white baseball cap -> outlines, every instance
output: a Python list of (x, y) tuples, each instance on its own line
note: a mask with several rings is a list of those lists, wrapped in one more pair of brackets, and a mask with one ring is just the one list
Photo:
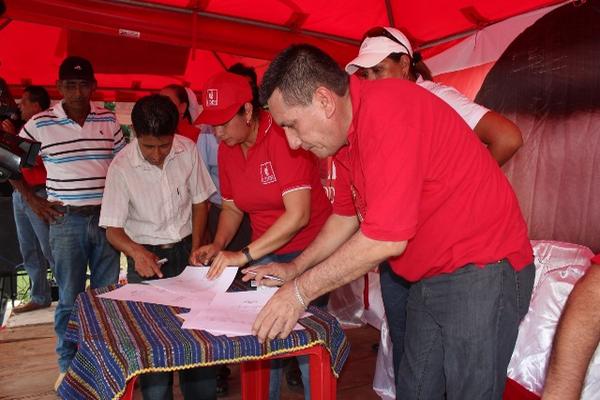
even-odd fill
[(360, 47), (358, 56), (347, 64), (345, 68), (346, 72), (351, 75), (361, 68), (370, 68), (376, 65), (382, 61), (392, 53), (402, 53), (407, 54), (412, 57), (413, 55), (412, 47), (409, 40), (403, 33), (396, 29), (391, 27), (383, 28), (397, 40), (393, 40), (387, 37), (381, 36), (365, 38)]

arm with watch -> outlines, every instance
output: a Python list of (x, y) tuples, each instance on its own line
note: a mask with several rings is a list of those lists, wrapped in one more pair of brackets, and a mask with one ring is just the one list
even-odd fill
[[(238, 252), (223, 251), (235, 234), (243, 216), (243, 212), (237, 208), (232, 201), (223, 202), (223, 206), (214, 243), (201, 247), (193, 254), (195, 262), (207, 264), (212, 260), (211, 268), (206, 276), (210, 279), (218, 277), (227, 266), (243, 266), (277, 250), (290, 241), (298, 231), (307, 225), (310, 219), (310, 208), (311, 194), (310, 189), (291, 191), (283, 196), (285, 211), (263, 235)], [(252, 212), (249, 217), (252, 221)]]

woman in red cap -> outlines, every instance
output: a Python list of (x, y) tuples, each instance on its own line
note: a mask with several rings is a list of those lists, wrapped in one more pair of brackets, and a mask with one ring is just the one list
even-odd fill
[[(331, 213), (331, 207), (319, 179), (319, 161), (313, 154), (302, 150), (293, 150), (289, 147), (283, 130), (273, 122), (271, 115), (260, 107), (256, 93), (252, 88), (247, 78), (224, 71), (212, 77), (205, 85), (202, 96), (203, 111), (196, 122), (212, 125), (220, 142), (218, 159), (221, 193), (223, 200), (217, 231), (213, 243), (199, 248), (191, 256), (191, 261), (196, 264), (212, 264), (207, 276), (211, 278), (219, 276), (225, 267), (264, 264), (271, 262), (288, 262), (294, 259), (316, 236)], [(224, 251), (239, 227), (245, 211), (249, 214), (252, 230), (252, 242), (239, 252)], [(270, 399), (279, 399), (280, 371), (276, 368), (271, 374)], [(305, 388), (305, 398), (309, 399), (308, 360), (298, 358)]]

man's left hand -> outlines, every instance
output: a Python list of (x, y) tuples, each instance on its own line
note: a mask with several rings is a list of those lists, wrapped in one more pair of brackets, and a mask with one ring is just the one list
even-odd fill
[(257, 336), (260, 343), (264, 343), (265, 339), (285, 338), (290, 334), (297, 322), (304, 312), (304, 308), (296, 298), (294, 284), (293, 282), (288, 282), (275, 293), (259, 313), (255, 321), (251, 332)]

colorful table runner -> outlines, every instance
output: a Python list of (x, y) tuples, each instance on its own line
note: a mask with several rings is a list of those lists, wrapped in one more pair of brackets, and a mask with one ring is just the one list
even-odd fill
[(78, 351), (58, 392), (64, 399), (117, 399), (124, 391), (128, 380), (137, 375), (148, 372), (171, 371), (193, 367), (242, 362), (248, 360), (268, 358), (273, 355), (301, 349), (321, 344), (327, 348), (330, 354), (333, 373), (338, 376), (349, 354), (350, 346), (342, 329), (334, 317), (318, 308), (311, 307), (312, 315), (298, 322), (306, 329), (292, 332), (287, 339), (276, 339), (261, 345), (255, 336), (232, 337), (215, 336), (205, 331), (181, 329), (181, 320), (175, 315), (188, 311), (187, 309), (139, 302), (124, 302), (99, 298), (95, 295), (115, 289), (118, 285), (105, 288), (87, 291), (79, 295), (72, 313), (65, 338), (78, 344)]

